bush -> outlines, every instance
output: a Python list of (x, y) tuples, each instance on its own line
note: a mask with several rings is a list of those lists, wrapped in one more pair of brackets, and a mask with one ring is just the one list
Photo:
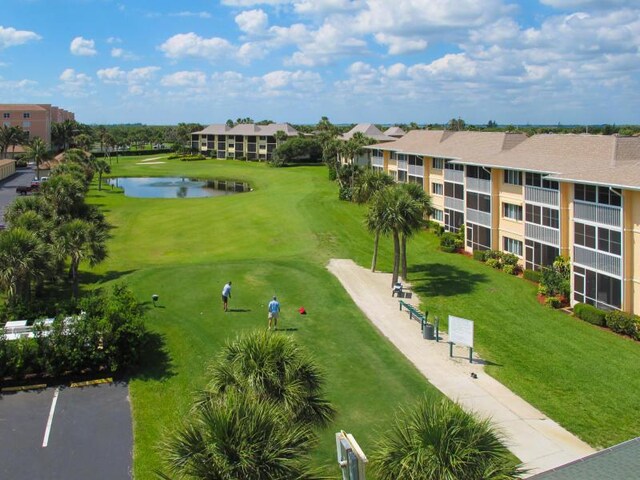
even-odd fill
[(582, 303), (579, 303), (574, 306), (573, 311), (575, 316), (591, 324), (601, 326), (606, 326), (605, 316), (607, 312), (599, 309), (591, 305)]
[(606, 325), (613, 331), (617, 333), (629, 336), (636, 339), (640, 339), (640, 333), (639, 329), (640, 323), (640, 318), (632, 314), (615, 310), (606, 313), (605, 318)]
[(447, 253), (453, 253), (458, 251), (463, 248), (464, 240), (460, 238), (460, 233), (448, 232), (444, 232), (440, 238), (440, 249)]
[(485, 264), (492, 268), (499, 269), (501, 268), (500, 262), (498, 259), (494, 258), (490, 258), (486, 260)]
[(525, 269), (523, 272), (523, 277), (528, 280), (537, 283), (539, 283), (541, 278), (541, 273), (537, 271), (533, 270)]
[(502, 253), (502, 257), (501, 257), (503, 265), (508, 265), (517, 266), (518, 262), (518, 257), (515, 255), (511, 253)]
[(485, 251), (478, 250), (474, 250), (473, 252), (473, 256), (474, 260), (480, 261), (483, 262), (485, 261)]
[(545, 306), (556, 309), (561, 307), (562, 305), (562, 300), (557, 297), (553, 296), (551, 297), (547, 297), (545, 300)]
[(427, 225), (427, 228), (431, 230), (435, 233), (436, 236), (441, 237), (444, 232), (444, 227), (439, 223), (435, 221), (429, 221)]
[(517, 275), (518, 273), (518, 269), (517, 265), (508, 264), (504, 264), (502, 268), (502, 271), (507, 274), (512, 275)]

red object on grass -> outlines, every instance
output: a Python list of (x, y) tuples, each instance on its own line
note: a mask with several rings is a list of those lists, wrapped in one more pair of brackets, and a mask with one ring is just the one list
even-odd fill
[(304, 307), (300, 307), (298, 311), (299, 311), (300, 314), (305, 315), (306, 313), (306, 311)]

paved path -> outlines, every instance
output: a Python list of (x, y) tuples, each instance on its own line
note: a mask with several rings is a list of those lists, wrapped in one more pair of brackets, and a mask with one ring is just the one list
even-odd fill
[[(481, 360), (474, 355), (474, 364), (469, 364), (467, 349), (454, 349), (454, 357), (450, 358), (446, 335), (441, 333), (440, 337), (445, 339), (439, 342), (423, 340), (419, 323), (410, 319), (406, 311), (400, 312), (397, 298), (391, 297), (391, 274), (375, 273), (358, 266), (351, 260), (332, 259), (327, 267), (339, 280), (358, 306), (378, 329), (386, 337), (410, 360), (431, 383), (448, 397), (457, 401), (468, 410), (490, 418), (505, 434), (509, 448), (523, 463), (531, 475), (569, 462), (595, 452), (590, 446), (567, 431), (484, 372)], [(416, 295), (404, 300), (416, 306), (420, 303)], [(471, 377), (472, 372), (476, 373), (477, 379)]]

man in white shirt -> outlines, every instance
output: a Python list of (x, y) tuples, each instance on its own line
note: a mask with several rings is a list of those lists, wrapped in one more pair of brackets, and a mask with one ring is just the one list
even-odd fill
[(272, 322), (273, 321), (274, 330), (278, 329), (277, 328), (277, 323), (279, 315), (280, 309), (280, 305), (275, 295), (272, 300), (268, 305), (268, 330), (271, 330)]
[(228, 283), (224, 285), (222, 292), (222, 296), (223, 308), (226, 313), (228, 310), (228, 299), (230, 298), (231, 294), (231, 286), (232, 282), (230, 280)]

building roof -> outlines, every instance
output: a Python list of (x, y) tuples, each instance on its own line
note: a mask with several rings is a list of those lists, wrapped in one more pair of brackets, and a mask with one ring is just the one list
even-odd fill
[(401, 137), (405, 135), (406, 133), (403, 129), (397, 126), (393, 126), (384, 131), (384, 134), (388, 136), (397, 137)]
[(532, 480), (625, 480), (638, 478), (640, 470), (640, 437), (633, 439), (598, 452), (578, 460), (528, 478)]
[(393, 141), (397, 139), (381, 132), (375, 125), (368, 123), (363, 124), (359, 124), (354, 127), (346, 133), (338, 137), (342, 140), (348, 140), (352, 138), (355, 133), (361, 133), (367, 137), (371, 138), (380, 142)]
[(47, 111), (47, 109), (42, 106), (33, 104), (0, 104), (0, 110), (5, 111)]
[(287, 123), (283, 123), (277, 124), (273, 123), (268, 125), (246, 124), (238, 124), (233, 127), (230, 127), (225, 124), (213, 124), (198, 132), (192, 132), (192, 134), (215, 134), (238, 135), (254, 135), (269, 136), (274, 135), (278, 131), (283, 131), (289, 136), (296, 136), (300, 134), (292, 126)]

